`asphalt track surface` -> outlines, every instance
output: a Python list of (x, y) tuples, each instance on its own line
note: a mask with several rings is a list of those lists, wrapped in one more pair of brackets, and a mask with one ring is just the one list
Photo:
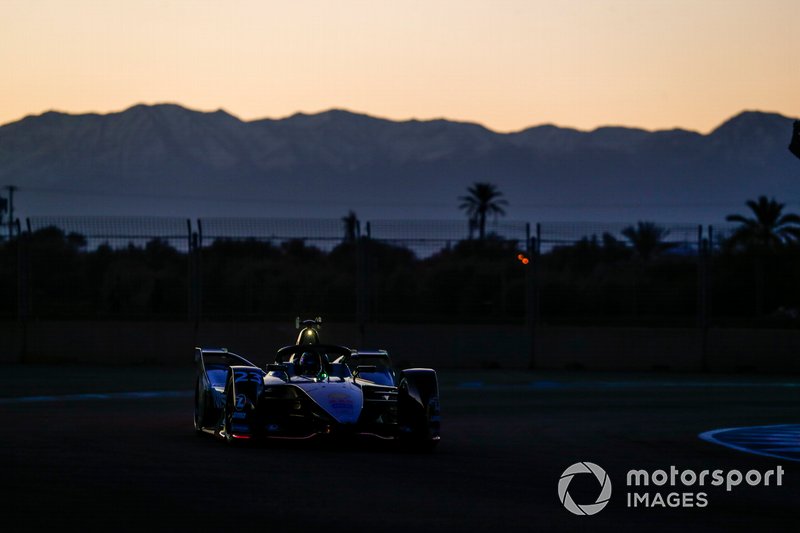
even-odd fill
[[(794, 424), (800, 420), (800, 377), (714, 376), (569, 373), (440, 371), (444, 440), (433, 454), (407, 453), (379, 443), (356, 445), (285, 443), (230, 446), (209, 436), (195, 436), (192, 427), (192, 369), (112, 369), (78, 367), (0, 366), (0, 413), (1, 531), (67, 530), (77, 526), (82, 531), (413, 531), (418, 532), (527, 531), (711, 531), (796, 529), (800, 483), (800, 464), (790, 458), (760, 456), (699, 439), (699, 434), (717, 429)], [(672, 464), (681, 469), (765, 470), (784, 467), (783, 486), (704, 487), (709, 505), (702, 508), (631, 508), (626, 505), (626, 472), (631, 469), (668, 469)], [(595, 516), (574, 516), (564, 509), (557, 494), (558, 479), (569, 465), (586, 460), (605, 468), (614, 488), (609, 505)], [(600, 489), (598, 482), (586, 476), (574, 479), (569, 491), (576, 501), (592, 504)], [(648, 492), (700, 491), (680, 486)]]

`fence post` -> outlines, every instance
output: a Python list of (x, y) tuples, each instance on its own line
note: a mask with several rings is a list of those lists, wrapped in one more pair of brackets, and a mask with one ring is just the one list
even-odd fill
[[(18, 357), (20, 362), (24, 362), (27, 356), (27, 344), (29, 309), (29, 286), (30, 252), (29, 248), (30, 226), (30, 221), (26, 218), (26, 225), (28, 230), (25, 234), (21, 230), (19, 218), (15, 221), (17, 237), (17, 318), (18, 325), (19, 345)], [(13, 228), (13, 223), (9, 220), (9, 226)]]
[(186, 283), (187, 295), (187, 299), (186, 303), (187, 307), (186, 312), (187, 321), (191, 321), (193, 317), (194, 302), (193, 285), (194, 266), (193, 265), (193, 249), (194, 241), (191, 224), (191, 219), (186, 219), (187, 231), (187, 279)]
[(714, 227), (710, 224), (707, 229), (707, 237), (705, 243), (705, 267), (704, 276), (705, 290), (704, 294), (705, 298), (704, 304), (705, 318), (703, 337), (702, 336), (703, 345), (704, 365), (710, 370), (708, 360), (710, 348), (709, 347), (709, 338), (710, 328), (713, 321), (713, 274), (715, 239)]
[(202, 317), (202, 302), (203, 298), (202, 285), (202, 255), (203, 241), (202, 222), (199, 218), (197, 221), (197, 231), (192, 234), (191, 246), (192, 276), (190, 281), (191, 285), (191, 292), (193, 300), (192, 310), (194, 326), (195, 345), (197, 345), (200, 324)]
[[(529, 360), (528, 367), (532, 368), (535, 357), (534, 345), (533, 314), (533, 277), (532, 273), (533, 265), (529, 263), (524, 270), (525, 296), (525, 326), (528, 332), (529, 340)], [(530, 233), (530, 224), (526, 222), (526, 230), (525, 253), (529, 259), (533, 259), (532, 251), (534, 247)]]
[(530, 237), (528, 227), (527, 250), (527, 254), (530, 259), (529, 265), (526, 269), (526, 323), (529, 333), (529, 344), (530, 348), (529, 357), (528, 368), (532, 370), (536, 368), (537, 356), (537, 328), (539, 320), (539, 268), (540, 254), (541, 228), (539, 222), (536, 225), (536, 237)]
[(368, 311), (368, 253), (369, 240), (370, 236), (370, 224), (366, 221), (365, 228), (366, 230), (364, 235), (361, 234), (361, 226), (358, 220), (355, 225), (357, 230), (356, 247), (356, 318), (359, 335), (359, 342), (361, 346), (364, 346), (366, 334), (365, 330), (366, 326)]
[(701, 364), (701, 369), (704, 373), (708, 371), (707, 339), (708, 335), (708, 291), (709, 293), (708, 280), (709, 242), (708, 238), (703, 238), (703, 229), (701, 224), (698, 228), (698, 290), (697, 313), (697, 325), (700, 330), (701, 338), (700, 350)]

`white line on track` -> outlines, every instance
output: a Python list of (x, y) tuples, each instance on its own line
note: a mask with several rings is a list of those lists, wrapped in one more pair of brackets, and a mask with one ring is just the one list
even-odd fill
[(91, 393), (59, 395), (47, 395), (15, 397), (0, 398), (0, 405), (9, 404), (17, 404), (47, 402), (77, 401), (98, 400), (120, 400), (143, 399), (166, 398), (191, 397), (194, 391), (183, 391), (145, 391), (125, 392), (103, 393)]

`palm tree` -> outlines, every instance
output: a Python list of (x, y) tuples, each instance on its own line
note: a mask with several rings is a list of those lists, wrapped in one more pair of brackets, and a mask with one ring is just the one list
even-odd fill
[(757, 316), (762, 316), (764, 309), (765, 284), (767, 280), (765, 272), (765, 260), (768, 253), (773, 252), (787, 243), (794, 242), (800, 240), (800, 216), (791, 213), (783, 214), (785, 205), (762, 195), (755, 201), (749, 199), (746, 203), (755, 217), (750, 218), (737, 214), (727, 215), (726, 220), (730, 222), (736, 222), (740, 224), (738, 228), (728, 240), (728, 244), (733, 249), (741, 248), (754, 252), (755, 296), (755, 308)]
[(499, 215), (505, 215), (505, 210), (501, 207), (509, 204), (506, 200), (500, 198), (502, 194), (492, 183), (475, 183), (467, 189), (468, 195), (459, 198), (462, 202), (458, 208), (465, 210), (469, 218), (470, 228), (473, 228), (476, 224), (479, 231), (479, 237), (482, 241), (485, 237), (486, 216), (490, 214), (496, 217)]
[(636, 252), (642, 259), (646, 261), (659, 254), (676, 246), (676, 243), (665, 242), (666, 237), (670, 234), (669, 230), (659, 226), (655, 222), (639, 221), (636, 226), (629, 226), (622, 230), (621, 234), (628, 239)]
[(793, 214), (783, 214), (784, 204), (762, 195), (757, 201), (749, 200), (745, 203), (755, 216), (751, 218), (738, 214), (731, 214), (726, 217), (727, 221), (740, 223), (739, 227), (730, 238), (729, 243), (734, 247), (742, 247), (762, 251), (773, 250), (789, 242), (800, 240), (800, 216)]

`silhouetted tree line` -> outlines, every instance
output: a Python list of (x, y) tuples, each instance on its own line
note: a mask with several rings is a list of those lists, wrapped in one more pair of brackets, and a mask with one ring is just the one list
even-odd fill
[(687, 254), (672, 243), (662, 243), (655, 251), (648, 245), (643, 249), (635, 243), (625, 243), (608, 234), (584, 238), (573, 245), (559, 247), (540, 257), (541, 319), (557, 323), (632, 324), (691, 325), (700, 319), (701, 299), (705, 291), (707, 318), (712, 318), (720, 325), (772, 325), (789, 326), (800, 325), (797, 311), (800, 306), (800, 279), (796, 274), (800, 265), (800, 247), (795, 240), (765, 252), (757, 247), (742, 247), (738, 243), (740, 237), (721, 239), (716, 249)]
[(28, 313), (34, 317), (50, 318), (109, 317), (141, 318), (185, 314), (188, 294), (186, 256), (162, 240), (154, 239), (142, 247), (130, 245), (118, 249), (104, 243), (92, 250), (87, 249), (87, 242), (84, 236), (74, 233), (66, 234), (56, 227), (48, 227), (16, 240), (4, 243), (0, 255), (0, 275), (3, 293), (9, 295), (9, 305), (2, 311), (5, 316), (13, 316)]
[(355, 308), (356, 242), (344, 242), (327, 253), (300, 240), (292, 240), (277, 244), (255, 240), (223, 240), (215, 241), (200, 252), (199, 257), (203, 315), (222, 319), (244, 317), (285, 317), (296, 313), (323, 313), (332, 318), (352, 318)]
[[(550, 248), (524, 266), (517, 257), (528, 252), (524, 242), (504, 240), (488, 232), (483, 239), (460, 240), (427, 257), (418, 257), (408, 248), (346, 234), (341, 243), (327, 252), (297, 240), (275, 243), (252, 240), (217, 240), (189, 254), (155, 238), (143, 246), (88, 246), (85, 237), (49, 227), (0, 245), (0, 286), (5, 304), (2, 315), (13, 319), (22, 309), (32, 318), (187, 319), (196, 310), (205, 319), (267, 319), (313, 313), (335, 320), (354, 320), (357, 307), (359, 279), (362, 275), (368, 320), (522, 322), (538, 300), (539, 321), (557, 323), (626, 324), (694, 324), (697, 319), (702, 268), (707, 268), (708, 305), (713, 319), (747, 320), (765, 324), (793, 324), (800, 301), (800, 246), (793, 233), (793, 220), (774, 216), (779, 239), (758, 240), (763, 234), (756, 212), (753, 225), (746, 223), (705, 258), (667, 242), (667, 230), (647, 221), (630, 226), (618, 238), (608, 234), (590, 235), (574, 243)], [(776, 207), (765, 199), (764, 212)], [(193, 294), (201, 305), (193, 310)]]

